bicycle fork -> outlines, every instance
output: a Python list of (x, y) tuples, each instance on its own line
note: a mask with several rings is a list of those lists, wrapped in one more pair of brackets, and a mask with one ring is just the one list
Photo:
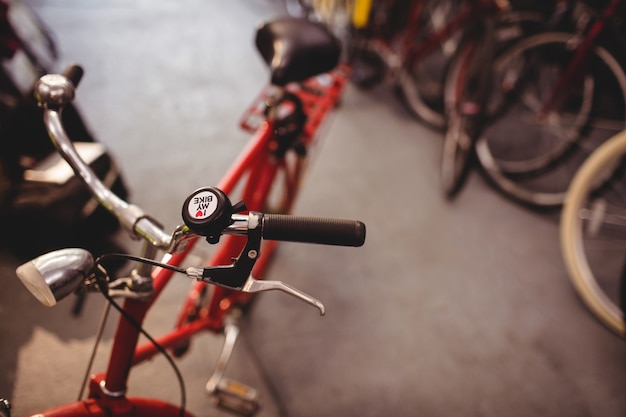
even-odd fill
[(260, 400), (258, 392), (253, 388), (228, 378), (224, 377), (224, 373), (233, 352), (239, 333), (239, 328), (234, 317), (232, 315), (226, 318), (224, 329), (224, 343), (215, 369), (208, 381), (206, 385), (206, 389), (214, 404), (214, 405), (237, 413), (244, 416), (250, 416), (256, 413), (260, 406)]

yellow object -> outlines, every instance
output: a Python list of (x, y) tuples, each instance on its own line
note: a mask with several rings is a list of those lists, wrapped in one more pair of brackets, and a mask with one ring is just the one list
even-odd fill
[(354, 8), (353, 13), (352, 20), (353, 26), (357, 29), (361, 29), (366, 27), (368, 23), (370, 13), (372, 4), (372, 0), (355, 0)]

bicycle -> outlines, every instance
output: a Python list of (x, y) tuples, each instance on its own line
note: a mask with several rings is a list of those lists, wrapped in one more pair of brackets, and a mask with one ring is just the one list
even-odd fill
[(589, 309), (600, 322), (620, 337), (626, 339), (626, 324), (624, 312), (626, 305), (626, 275), (625, 260), (626, 248), (624, 244), (626, 220), (626, 131), (622, 131), (598, 147), (581, 166), (573, 178), (566, 194), (560, 221), (560, 239), (563, 259), (570, 279), (577, 293)]
[[(82, 248), (63, 249), (45, 254), (19, 267), (17, 274), (40, 302), (51, 306), (73, 292), (99, 291), (121, 313), (106, 371), (90, 377), (88, 398), (84, 400), (82, 389), (78, 401), (40, 413), (47, 416), (98, 415), (192, 415), (185, 411), (185, 395), (181, 376), (170, 355), (183, 355), (193, 336), (205, 330), (224, 335), (224, 343), (216, 368), (207, 385), (208, 392), (218, 405), (246, 414), (255, 413), (260, 403), (253, 388), (225, 379), (224, 372), (238, 336), (237, 318), (254, 293), (271, 290), (283, 291), (308, 303), (324, 314), (324, 306), (320, 301), (282, 282), (261, 280), (278, 240), (361, 247), (365, 240), (365, 225), (359, 221), (315, 218), (288, 215), (298, 190), (316, 131), (339, 98), (347, 76), (337, 64), (340, 48), (334, 37), (322, 26), (300, 19), (285, 18), (266, 23), (257, 30), (256, 46), (270, 67), (271, 84), (249, 113), (258, 123), (252, 139), (217, 186), (197, 189), (184, 201), (182, 212), (185, 223), (169, 234), (143, 210), (117, 197), (97, 178), (72, 145), (61, 121), (62, 110), (74, 97), (75, 88), (83, 74), (79, 66), (72, 66), (63, 74), (45, 75), (36, 85), (36, 95), (44, 109), (44, 120), (56, 148), (103, 206), (113, 213), (131, 236), (143, 241), (140, 255), (106, 254), (96, 258)], [(181, 406), (154, 399), (126, 397), (129, 369), (159, 353), (164, 354), (176, 372), (181, 388)], [(175, 272), (182, 273), (197, 281), (184, 302), (174, 330), (155, 339), (142, 330), (141, 323)], [(203, 238), (213, 245), (221, 241), (219, 248), (204, 267), (181, 268), (181, 264)], [(121, 257), (138, 262), (130, 276), (113, 279), (106, 273), (105, 262)], [(233, 203), (229, 196), (241, 192), (241, 201)], [(96, 340), (96, 347), (105, 323), (102, 319)], [(161, 262), (156, 261), (160, 249), (166, 252)], [(124, 303), (121, 307), (112, 297), (124, 297)], [(150, 340), (139, 345), (140, 334)], [(286, 48), (273, 49), (275, 44), (284, 44)]]
[(486, 100), (486, 89), (482, 87), (488, 82), (491, 76), (489, 65), (483, 66), (483, 62), (492, 62), (494, 50), (495, 22), (489, 16), (484, 22), (478, 23), (472, 28), (473, 34), (469, 37), (457, 58), (453, 63), (446, 77), (444, 92), (444, 104), (446, 119), (446, 126), (442, 151), (441, 166), (441, 182), (446, 197), (451, 198), (456, 195), (462, 186), (469, 170), (471, 155), (474, 139), (479, 131)]
[(568, 31), (547, 31), (523, 38), (498, 56), (491, 69), (493, 75), (484, 123), (474, 148), (482, 171), (493, 185), (507, 196), (530, 207), (559, 208), (562, 204), (571, 178), (589, 154), (600, 144), (626, 126), (626, 74), (616, 54), (606, 47), (606, 40), (610, 38), (612, 23), (620, 21), (625, 9), (625, 2), (621, 0), (609, 0), (600, 11), (593, 10), (579, 1), (568, 5), (574, 17), (575, 29)]
[(450, 200), (460, 191), (469, 172), (477, 139), (487, 121), (486, 115), (492, 110), (487, 110), (490, 83), (494, 72), (490, 64), (500, 52), (509, 45), (531, 33), (535, 33), (543, 27), (545, 20), (545, 11), (535, 10), (526, 11), (514, 10), (508, 1), (501, 1), (494, 4), (498, 7), (468, 25), (457, 54), (451, 61), (445, 79), (443, 90), (444, 111), (446, 122), (441, 164), (441, 181), (444, 194)]
[[(367, 18), (362, 20), (350, 45), (350, 60), (353, 64), (356, 82), (366, 86), (379, 81), (381, 72), (388, 74), (399, 89), (404, 103), (413, 115), (435, 129), (443, 129), (446, 124), (443, 99), (445, 74), (450, 62), (458, 52), (458, 48), (468, 29), (478, 22), (503, 10), (500, 0), (444, 1), (415, 0), (408, 2), (387, 1), (373, 4)], [(378, 67), (373, 71), (368, 64)]]

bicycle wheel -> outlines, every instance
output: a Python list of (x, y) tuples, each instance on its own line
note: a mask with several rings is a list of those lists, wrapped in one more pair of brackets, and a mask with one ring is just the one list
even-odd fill
[(456, 195), (462, 186), (468, 173), (476, 137), (480, 130), (484, 118), (489, 79), (491, 72), (489, 66), (484, 67), (483, 62), (491, 62), (494, 44), (492, 36), (493, 32), (493, 20), (488, 20), (475, 28), (475, 32), (466, 41), (460, 53), (453, 63), (447, 75), (444, 95), (445, 113), (447, 121), (442, 154), (441, 172), (442, 186), (445, 194), (449, 199)]
[[(418, 54), (406, 68), (400, 68), (397, 79), (404, 103), (415, 116), (434, 128), (441, 129), (445, 126), (444, 107), (444, 77), (448, 63), (456, 53), (462, 36), (462, 30), (458, 30), (438, 43), (434, 49), (424, 54)], [(418, 23), (419, 30), (416, 34), (415, 45), (422, 45), (431, 41), (437, 32), (443, 29), (450, 20), (457, 15), (463, 6), (464, 2), (449, 0), (432, 0), (424, 2)]]
[(544, 109), (574, 55), (579, 39), (573, 34), (553, 32), (529, 36), (507, 49), (498, 56), (494, 64), (492, 88), (488, 106), (489, 119), (476, 143), (476, 153), (484, 174), (504, 194), (524, 204), (541, 207), (555, 207), (561, 205), (571, 178), (592, 150), (626, 126), (626, 75), (615, 58), (605, 49), (599, 46), (592, 47), (580, 77), (562, 92), (548, 112)]
[(619, 285), (625, 286), (624, 278), (626, 253), (626, 130), (601, 145), (584, 163), (574, 177), (568, 190), (560, 221), (560, 237), (563, 259), (574, 288), (590, 310), (604, 325), (622, 338), (626, 338), (626, 324), (624, 320), (624, 299), (620, 309)]
[(473, 43), (465, 48), (448, 73), (444, 98), (447, 120), (447, 125), (444, 138), (441, 161), (441, 181), (445, 196), (451, 198), (459, 191), (469, 170), (470, 158), (473, 145), (473, 137), (476, 118), (479, 114), (478, 104), (470, 99), (471, 91), (467, 86), (471, 59), (475, 45)]

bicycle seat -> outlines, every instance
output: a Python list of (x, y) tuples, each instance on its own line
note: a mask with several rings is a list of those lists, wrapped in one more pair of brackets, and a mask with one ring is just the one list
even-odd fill
[(269, 65), (271, 72), (271, 83), (278, 86), (284, 86), (291, 82), (302, 81), (313, 76), (329, 71), (338, 64), (341, 50), (341, 46), (339, 42), (323, 25), (315, 23), (303, 18), (286, 17), (264, 23), (256, 32), (256, 46), (265, 61)]

